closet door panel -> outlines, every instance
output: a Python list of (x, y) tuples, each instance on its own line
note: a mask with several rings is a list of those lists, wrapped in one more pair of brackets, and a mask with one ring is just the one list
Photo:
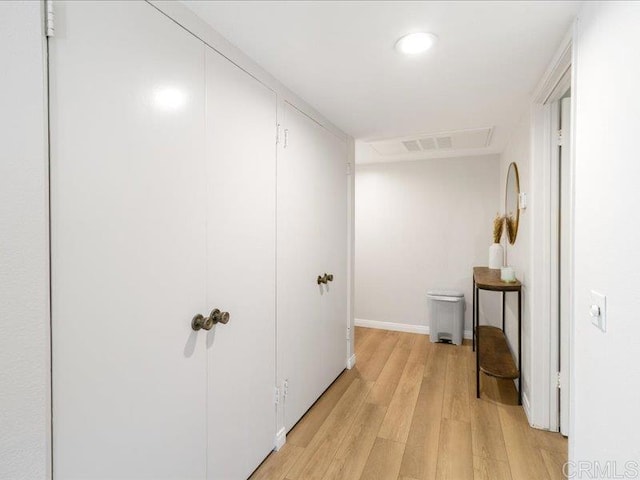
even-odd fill
[[(291, 105), (285, 103), (283, 124), (286, 134), (286, 143), (281, 150), (278, 160), (278, 338), (279, 380), (289, 382), (284, 408), (284, 423), (287, 430), (291, 428), (344, 368), (346, 353), (338, 354), (341, 348), (346, 349), (346, 318), (343, 323), (340, 335), (336, 336), (335, 321), (327, 318), (326, 298), (342, 285), (346, 286), (346, 279), (342, 278), (338, 258), (335, 262), (328, 262), (330, 247), (334, 242), (333, 237), (342, 233), (332, 231), (334, 209), (327, 207), (341, 200), (327, 198), (333, 194), (333, 171), (336, 161), (334, 140), (325, 129)], [(317, 276), (330, 272), (329, 268), (335, 264), (335, 281), (327, 286), (317, 284)], [(346, 232), (343, 238), (346, 247)], [(346, 215), (346, 195), (344, 207)]]
[(347, 152), (345, 142), (326, 130), (322, 128), (323, 139), (322, 162), (324, 170), (322, 178), (324, 182), (323, 193), (323, 204), (318, 219), (325, 233), (323, 245), (323, 265), (327, 272), (333, 274), (333, 281), (329, 282), (322, 293), (322, 306), (321, 315), (324, 326), (326, 367), (324, 371), (324, 383), (331, 382), (345, 369), (347, 357), (347, 342), (346, 338), (347, 318), (347, 186), (346, 164)]
[(191, 318), (206, 308), (206, 284), (204, 126), (204, 46), (146, 2), (56, 2), (56, 37), (50, 40), (51, 215), (52, 269), (53, 466), (55, 479), (204, 479), (206, 470), (206, 377), (205, 336), (191, 330)]
[(276, 184), (276, 94), (213, 50), (207, 49), (206, 59), (207, 97), (207, 243), (208, 247), (207, 296), (210, 307), (230, 312), (228, 324), (217, 324), (207, 333), (209, 438), (208, 443), (208, 477), (212, 479), (246, 479), (274, 447), (276, 423), (274, 397), (276, 358), (275, 348)]

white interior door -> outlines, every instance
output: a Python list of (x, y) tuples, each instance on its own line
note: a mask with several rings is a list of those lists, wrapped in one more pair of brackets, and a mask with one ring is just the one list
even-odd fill
[(560, 185), (560, 246), (559, 291), (560, 361), (560, 430), (563, 435), (568, 435), (569, 429), (569, 407), (570, 383), (569, 379), (570, 339), (570, 329), (571, 277), (570, 273), (571, 265), (571, 213), (572, 209), (571, 194), (571, 173), (570, 169), (571, 155), (570, 149), (571, 145), (570, 129), (571, 111), (571, 97), (561, 99), (560, 105), (560, 117), (562, 136), (562, 142), (560, 148), (560, 171), (559, 175)]
[(276, 176), (276, 94), (211, 49), (207, 49), (206, 57), (207, 153), (207, 243), (208, 247), (207, 298), (210, 309), (217, 308), (230, 314), (229, 323), (216, 325), (207, 334), (208, 382), (208, 479), (246, 479), (273, 448), (276, 428), (276, 411), (274, 401), (276, 374), (275, 358)]
[(191, 331), (191, 316), (206, 309), (206, 194), (204, 153), (204, 45), (145, 2), (56, 2), (56, 37), (50, 40), (51, 191), (52, 267), (53, 466), (55, 479), (204, 479), (206, 471), (206, 378), (205, 335)]
[[(278, 378), (288, 384), (284, 410), (284, 425), (287, 431), (291, 428), (344, 368), (346, 360), (346, 223), (346, 148), (340, 140), (314, 121), (291, 105), (285, 103), (283, 125), (285, 138), (278, 160), (278, 281), (277, 301), (278, 313)], [(317, 277), (332, 272), (335, 280), (327, 286), (317, 284)]]
[(321, 196), (322, 200), (322, 208), (317, 219), (321, 224), (323, 243), (323, 268), (333, 276), (333, 280), (327, 284), (321, 292), (321, 321), (325, 328), (324, 332), (325, 336), (323, 357), (324, 369), (323, 383), (328, 385), (345, 369), (347, 358), (347, 348), (346, 329), (348, 324), (347, 313), (347, 248), (348, 206), (347, 193), (348, 179), (346, 170), (347, 156), (346, 143), (327, 130), (322, 129), (322, 160), (323, 175), (318, 179), (324, 179)]

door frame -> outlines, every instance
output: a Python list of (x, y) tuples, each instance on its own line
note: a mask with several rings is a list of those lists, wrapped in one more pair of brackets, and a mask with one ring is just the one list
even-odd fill
[[(553, 259), (554, 223), (557, 219), (557, 212), (553, 211), (553, 150), (558, 145), (552, 133), (553, 125), (554, 104), (570, 89), (575, 92), (576, 79), (573, 74), (575, 62), (573, 44), (574, 24), (563, 40), (557, 52), (532, 97), (531, 104), (531, 150), (532, 194), (531, 273), (531, 319), (539, 319), (531, 324), (531, 401), (528, 414), (532, 426), (543, 429), (558, 431), (559, 425), (558, 373), (559, 369), (559, 334), (557, 258)], [(570, 181), (569, 202), (570, 206), (568, 276), (570, 285), (569, 302), (569, 349), (570, 367), (568, 383), (572, 384), (574, 310), (573, 303), (574, 264), (573, 259), (574, 234), (573, 229), (575, 150), (572, 146), (568, 161)], [(575, 125), (572, 121), (570, 136), (571, 146), (575, 141)], [(575, 100), (571, 108), (571, 117), (575, 119)]]

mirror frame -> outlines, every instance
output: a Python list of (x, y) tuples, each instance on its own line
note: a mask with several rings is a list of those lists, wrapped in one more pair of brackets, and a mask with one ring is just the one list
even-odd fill
[[(519, 171), (516, 162), (511, 162), (508, 169), (505, 182), (505, 203), (504, 207), (505, 223), (505, 227), (507, 227), (507, 231), (506, 234), (508, 243), (514, 245), (518, 235), (520, 211), (519, 205), (520, 187)], [(513, 242), (509, 237), (508, 230), (507, 224), (506, 226), (508, 207), (507, 209), (507, 205), (509, 190), (509, 179), (512, 168), (514, 170), (515, 176), (516, 201), (517, 203), (516, 208), (514, 232)]]

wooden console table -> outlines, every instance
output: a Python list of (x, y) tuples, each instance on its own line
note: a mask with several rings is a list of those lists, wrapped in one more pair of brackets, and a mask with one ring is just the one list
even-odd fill
[[(480, 399), (480, 372), (496, 377), (506, 379), (519, 379), (518, 396), (519, 405), (522, 405), (522, 370), (521, 366), (522, 322), (522, 286), (521, 281), (505, 282), (500, 279), (500, 270), (496, 270), (485, 267), (473, 267), (473, 348), (476, 353), (476, 397)], [(496, 327), (479, 325), (480, 290), (485, 290), (502, 292), (502, 329)], [(505, 332), (505, 296), (507, 292), (517, 292), (518, 298), (518, 363), (517, 368), (509, 347)]]

